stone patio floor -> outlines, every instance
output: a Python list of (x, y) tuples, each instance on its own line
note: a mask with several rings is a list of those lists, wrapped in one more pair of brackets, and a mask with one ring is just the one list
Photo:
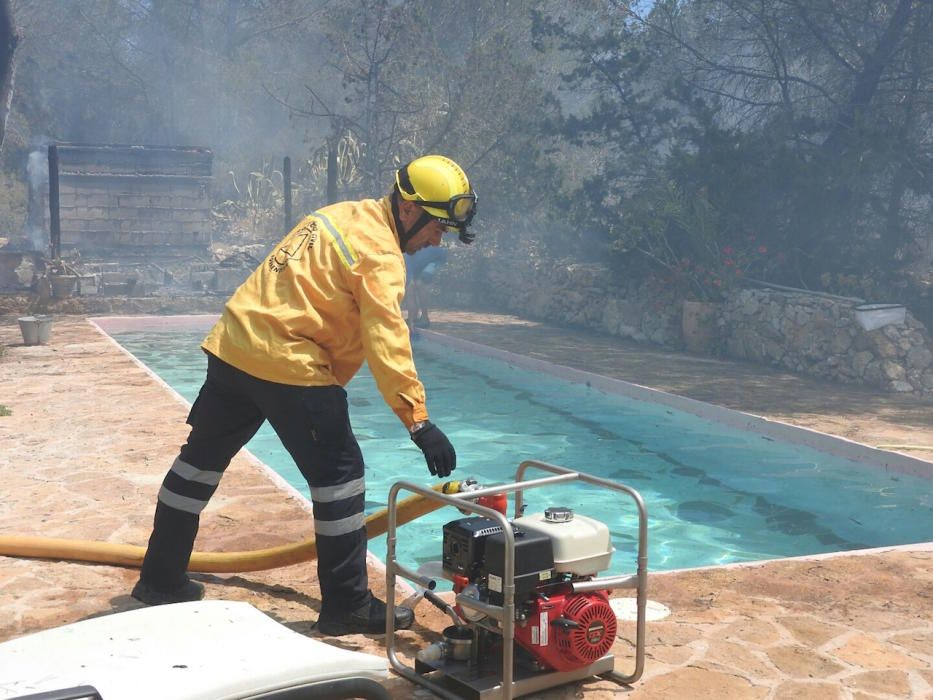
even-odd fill
[[(627, 689), (598, 678), (540, 693), (547, 700), (630, 698), (744, 698), (807, 699), (933, 698), (933, 543), (861, 554), (778, 561), (746, 566), (650, 574), (649, 598), (672, 609), (667, 619), (648, 623), (647, 662), (643, 679)], [(23, 347), (14, 315), (0, 317), (0, 343), (8, 346), (0, 361), (0, 400), (13, 414), (0, 418), (0, 534), (36, 535), (146, 544), (157, 487), (186, 435), (186, 406), (80, 316), (57, 316), (49, 345)], [(436, 312), (432, 330), (852, 439), (866, 444), (933, 445), (932, 406), (906, 398), (812, 380), (756, 366), (654, 350), (616, 339), (495, 314)], [(137, 572), (109, 566), (0, 557), (0, 640), (138, 606), (128, 595)], [(304, 539), (313, 527), (306, 506), (276, 485), (247, 454), (236, 457), (203, 518), (196, 549), (212, 551), (247, 550)], [(294, 630), (309, 635), (320, 605), (314, 565), (301, 564), (272, 571), (235, 575), (200, 575), (209, 597), (247, 601)], [(399, 633), (397, 647), (405, 658), (436, 638), (448, 618), (422, 602), (414, 629)], [(633, 624), (623, 623), (614, 648), (619, 672), (630, 673)], [(383, 638), (358, 635), (326, 640), (348, 649), (384, 654)], [(426, 698), (432, 695), (398, 677), (387, 682), (393, 698)], [(377, 594), (385, 594), (378, 561), (371, 561), (370, 581)], [(911, 450), (911, 455), (929, 459), (933, 454)]]

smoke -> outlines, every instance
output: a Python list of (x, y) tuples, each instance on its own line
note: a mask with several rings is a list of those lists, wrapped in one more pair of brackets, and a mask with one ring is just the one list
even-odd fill
[(47, 246), (48, 236), (45, 230), (45, 207), (47, 200), (47, 189), (49, 176), (48, 169), (47, 146), (40, 146), (30, 152), (27, 159), (26, 170), (28, 185), (28, 198), (25, 231), (35, 251), (41, 251)]

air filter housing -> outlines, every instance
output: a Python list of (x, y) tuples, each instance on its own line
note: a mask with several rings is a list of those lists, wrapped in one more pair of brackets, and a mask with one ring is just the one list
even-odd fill
[(605, 524), (594, 519), (574, 513), (570, 508), (550, 508), (544, 512), (527, 515), (513, 520), (516, 526), (529, 533), (537, 533), (548, 536), (552, 542), (555, 571), (563, 573), (569, 573), (579, 576), (589, 576), (594, 575), (608, 568), (614, 548), (612, 547), (609, 529)]

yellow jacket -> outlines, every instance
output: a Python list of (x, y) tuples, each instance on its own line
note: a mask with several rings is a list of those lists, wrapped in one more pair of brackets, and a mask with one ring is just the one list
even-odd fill
[(406, 272), (389, 198), (332, 204), (304, 218), (273, 250), (271, 254), (230, 297), (220, 319), (202, 343), (203, 349), (252, 376), (278, 383), (303, 386), (344, 385), (356, 374), (365, 358), (385, 400), (406, 426), (427, 419), (424, 390), (414, 367), (408, 330), (401, 311)]

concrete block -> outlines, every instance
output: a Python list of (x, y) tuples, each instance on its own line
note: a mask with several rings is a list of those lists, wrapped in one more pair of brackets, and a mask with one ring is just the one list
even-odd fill
[(173, 213), (173, 220), (180, 222), (203, 222), (206, 218), (204, 209), (176, 209)]
[(219, 292), (231, 292), (241, 285), (251, 273), (253, 270), (246, 268), (219, 268), (214, 271), (211, 286), (212, 289)]
[(80, 275), (78, 278), (78, 292), (79, 296), (94, 296), (99, 294), (99, 279), (97, 275)]
[(204, 270), (202, 271), (192, 271), (190, 274), (190, 282), (193, 289), (200, 290), (204, 290), (212, 287), (214, 278), (214, 270)]

